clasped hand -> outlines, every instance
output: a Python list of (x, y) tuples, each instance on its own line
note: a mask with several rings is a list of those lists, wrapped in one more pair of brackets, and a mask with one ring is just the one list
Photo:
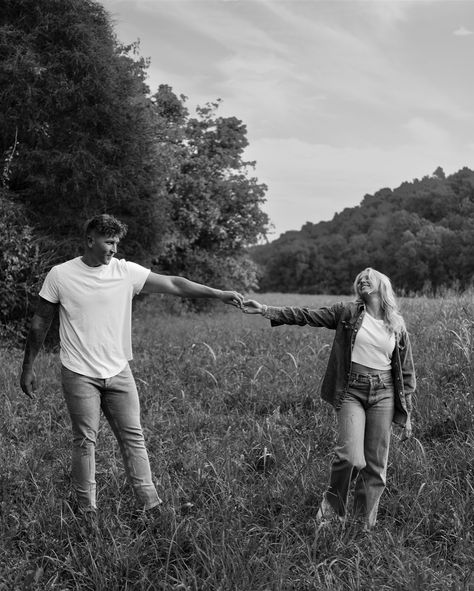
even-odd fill
[(244, 300), (241, 307), (242, 311), (243, 312), (247, 314), (261, 314), (263, 310), (263, 308), (262, 304), (261, 304), (255, 300)]

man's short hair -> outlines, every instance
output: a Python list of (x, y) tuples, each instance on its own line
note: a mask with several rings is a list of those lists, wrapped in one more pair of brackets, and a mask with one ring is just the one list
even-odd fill
[(84, 235), (87, 237), (90, 232), (95, 232), (101, 236), (112, 237), (117, 237), (121, 239), (127, 234), (128, 226), (113, 216), (108, 214), (101, 214), (95, 216), (87, 221), (84, 226)]

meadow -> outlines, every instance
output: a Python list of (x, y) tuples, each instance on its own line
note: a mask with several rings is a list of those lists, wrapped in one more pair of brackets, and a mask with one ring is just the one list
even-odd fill
[[(168, 509), (153, 527), (136, 528), (130, 515), (134, 500), (126, 482), (118, 448), (106, 422), (102, 423), (97, 452), (99, 516), (99, 531), (89, 531), (77, 522), (71, 509), (69, 424), (61, 394), (57, 351), (43, 351), (36, 364), (41, 383), (33, 402), (21, 393), (18, 382), (22, 351), (11, 346), (0, 349), (0, 376), (2, 403), (0, 438), (1, 512), (0, 591), (32, 590), (83, 591), (143, 590), (178, 591), (353, 591), (384, 590), (474, 591), (474, 487), (473, 434), (474, 302), (472, 295), (447, 296), (441, 299), (417, 298), (400, 300), (411, 336), (418, 381), (414, 418), (414, 438), (402, 443), (398, 429), (393, 431), (387, 489), (382, 498), (377, 528), (366, 534), (353, 522), (317, 528), (313, 520), (326, 484), (334, 439), (334, 416), (331, 407), (319, 400), (319, 387), (334, 334), (324, 329), (289, 327), (270, 328), (268, 320), (219, 305), (209, 312), (198, 314), (178, 309), (167, 313), (166, 298), (151, 297), (138, 303), (134, 318), (134, 371), (141, 396), (143, 425), (157, 485)], [(266, 304), (318, 306), (341, 299), (333, 297), (268, 294), (257, 297)]]

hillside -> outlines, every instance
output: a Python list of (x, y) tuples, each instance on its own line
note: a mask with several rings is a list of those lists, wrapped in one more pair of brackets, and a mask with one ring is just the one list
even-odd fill
[(298, 231), (287, 232), (271, 243), (250, 249), (253, 260), (259, 264), (261, 272), (260, 291), (311, 293), (349, 293), (355, 275), (366, 266), (371, 266), (387, 274), (392, 280), (398, 291), (405, 293), (438, 292), (441, 287), (464, 289), (471, 285), (474, 272), (474, 171), (464, 168), (447, 177), (440, 167), (430, 176), (403, 183), (395, 189), (382, 188), (373, 195), (366, 194), (359, 206), (345, 209), (330, 221), (315, 224), (308, 222)]

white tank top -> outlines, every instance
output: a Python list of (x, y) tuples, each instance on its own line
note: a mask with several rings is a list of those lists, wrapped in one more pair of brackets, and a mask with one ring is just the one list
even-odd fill
[(378, 370), (390, 370), (392, 353), (395, 347), (395, 335), (388, 330), (384, 324), (384, 321), (376, 319), (366, 312), (364, 315), (362, 323), (357, 333), (352, 353), (352, 361), (359, 364)]

